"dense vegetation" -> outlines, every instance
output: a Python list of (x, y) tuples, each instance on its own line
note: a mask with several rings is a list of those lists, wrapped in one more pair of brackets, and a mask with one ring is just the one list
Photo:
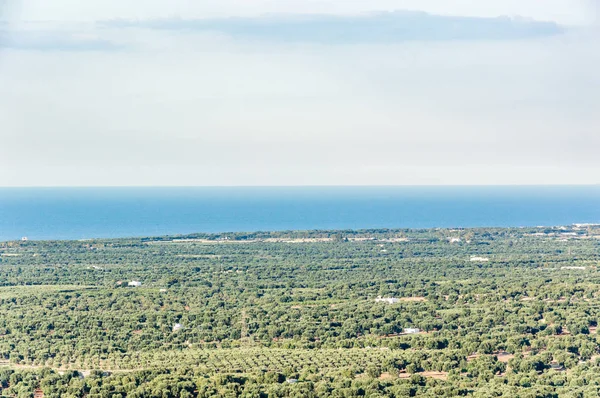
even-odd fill
[[(596, 330), (600, 312), (600, 230), (594, 226), (556, 228), (283, 232), (61, 242), (0, 242), (0, 396), (91, 397), (356, 397), (463, 396), (486, 397), (595, 397), (600, 395), (600, 347)], [(396, 303), (376, 302), (378, 296), (398, 299)], [(128, 287), (129, 281), (141, 281), (142, 287)], [(406, 328), (419, 328), (419, 333), (404, 333)]]

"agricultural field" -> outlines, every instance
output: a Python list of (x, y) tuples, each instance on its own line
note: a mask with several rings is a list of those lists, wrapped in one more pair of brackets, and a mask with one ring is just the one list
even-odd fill
[(600, 349), (597, 332), (600, 309), (600, 230), (571, 226), (551, 228), (318, 231), (212, 234), (137, 239), (0, 242), (0, 397), (377, 397), (502, 397), (595, 397), (600, 395)]

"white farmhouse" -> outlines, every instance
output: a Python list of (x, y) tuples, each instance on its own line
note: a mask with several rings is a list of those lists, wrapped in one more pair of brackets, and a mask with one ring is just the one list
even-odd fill
[(420, 333), (420, 329), (418, 328), (404, 328), (404, 333), (407, 334), (416, 334)]
[(138, 281), (130, 281), (129, 283), (128, 281), (128, 286), (133, 287), (141, 287), (142, 285), (142, 283)]
[(473, 262), (489, 262), (490, 260), (489, 258), (485, 257), (473, 256), (475, 257), (471, 257), (470, 261)]
[(182, 325), (178, 323), (177, 323), (173, 326), (173, 330), (174, 332), (180, 330), (182, 327)]
[(397, 298), (392, 297), (388, 298), (383, 298), (380, 296), (378, 296), (375, 301), (378, 302), (385, 302), (389, 304), (394, 304), (399, 302), (400, 300)]

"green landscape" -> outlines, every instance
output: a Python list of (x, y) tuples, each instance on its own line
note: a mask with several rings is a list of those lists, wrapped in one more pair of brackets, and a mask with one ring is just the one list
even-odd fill
[(561, 227), (404, 230), (305, 231), (208, 234), (148, 238), (71, 241), (16, 241), (0, 243), (0, 397), (333, 397), (597, 397), (600, 393), (600, 348), (597, 330), (600, 313), (600, 226), (574, 225)]

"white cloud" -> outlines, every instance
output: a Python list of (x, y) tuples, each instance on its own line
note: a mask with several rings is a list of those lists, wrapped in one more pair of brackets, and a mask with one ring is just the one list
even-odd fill
[(396, 11), (355, 16), (343, 16), (321, 15), (308, 16), (286, 15), (245, 18), (195, 19), (167, 18), (144, 20), (127, 20), (121, 19), (105, 22), (103, 26), (124, 28), (133, 27), (161, 30), (173, 30), (220, 33), (228, 36), (245, 39), (257, 39), (287, 43), (298, 42), (314, 42), (328, 44), (384, 43), (410, 41), (497, 40), (510, 40), (557, 35), (564, 33), (564, 28), (553, 22), (542, 22), (504, 17), (493, 18), (442, 16), (419, 12)]
[(7, 48), (67, 51), (112, 51), (126, 49), (135, 50), (136, 44), (141, 44), (137, 37), (142, 36), (147, 44), (162, 39), (159, 31), (172, 31), (205, 33), (201, 36), (196, 35), (194, 39), (218, 41), (218, 35), (245, 40), (256, 40), (281, 43), (287, 45), (294, 43), (349, 44), (368, 43), (395, 43), (412, 41), (497, 40), (515, 40), (564, 34), (566, 29), (555, 23), (504, 17), (492, 18), (442, 16), (419, 12), (397, 11), (356, 16), (315, 15), (302, 17), (294, 15), (244, 18), (200, 19), (165, 18), (144, 20), (121, 19), (101, 21), (94, 23), (23, 22), (16, 26), (0, 23), (0, 48)]
[[(195, 31), (99, 28), (93, 23), (54, 23), (15, 23), (10, 30), (31, 35), (51, 31), (55, 46), (37, 52), (30, 47), (0, 51), (0, 185), (220, 185), (502, 183), (596, 183), (600, 168), (598, 127), (600, 53), (596, 52), (598, 35), (575, 29), (561, 36), (512, 41), (344, 43), (328, 44), (284, 42)], [(83, 45), (96, 39), (115, 44), (119, 50), (65, 51), (59, 43), (75, 41)], [(117, 16), (109, 1), (87, 16), (91, 19), (105, 19)], [(74, 6), (72, 20), (86, 19)], [(120, 16), (132, 18), (126, 8)], [(160, 9), (157, 1), (147, 7)]]
[(349, 14), (373, 11), (385, 11), (406, 9), (453, 15), (485, 16), (492, 17), (503, 15), (518, 15), (564, 23), (580, 23), (590, 20), (594, 5), (592, 0), (489, 0), (482, 1), (462, 0), (271, 0), (206, 0), (200, 1), (178, 0), (140, 0), (136, 1), (106, 0), (101, 1), (95, 0), (86, 1), (74, 0), (4, 0), (7, 5), (6, 10), (12, 18), (24, 20), (92, 21), (101, 19), (122, 18), (160, 18), (178, 16), (189, 18), (202, 18), (236, 16), (254, 16), (266, 13), (324, 13)]

